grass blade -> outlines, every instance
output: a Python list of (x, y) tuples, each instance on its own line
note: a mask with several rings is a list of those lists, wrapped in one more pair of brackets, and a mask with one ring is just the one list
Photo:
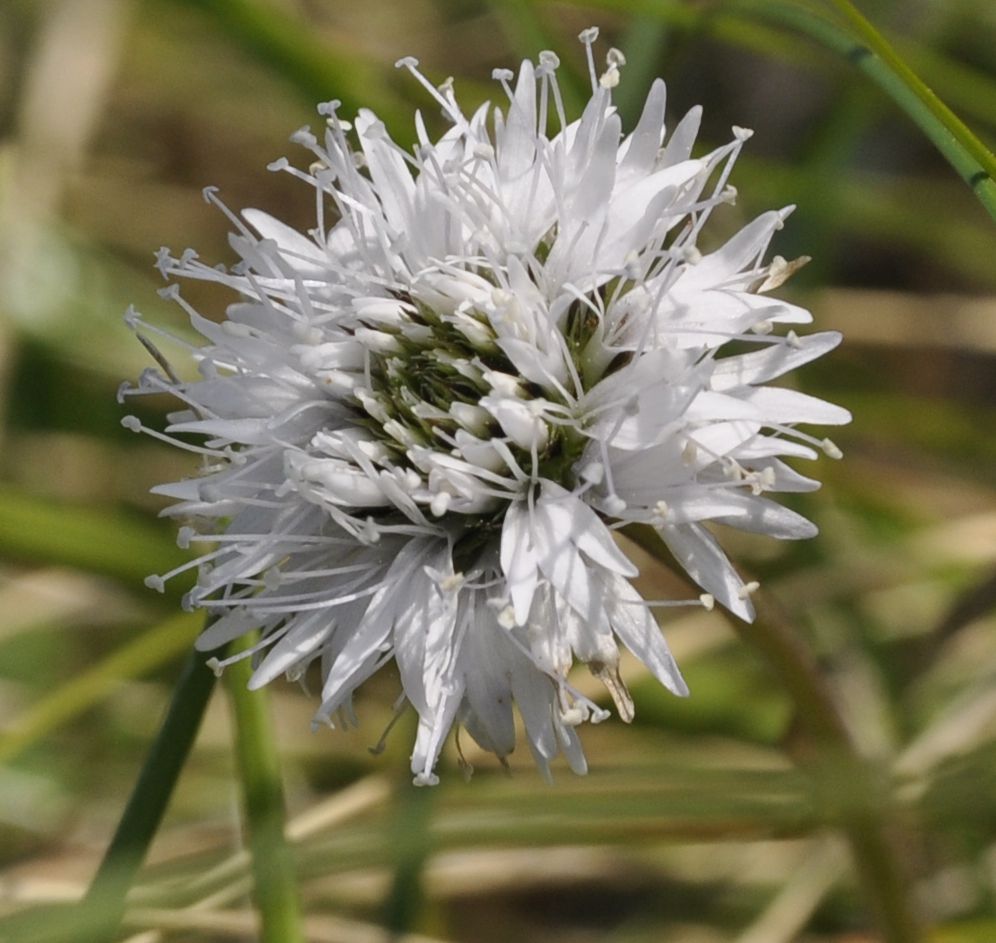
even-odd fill
[(83, 923), (87, 928), (86, 939), (94, 941), (112, 940), (123, 916), (126, 895), (132, 885), (158, 829), (182, 769), (188, 757), (215, 684), (215, 676), (205, 665), (203, 655), (191, 649), (176, 686), (164, 721), (154, 742), (106, 853), (83, 903)]

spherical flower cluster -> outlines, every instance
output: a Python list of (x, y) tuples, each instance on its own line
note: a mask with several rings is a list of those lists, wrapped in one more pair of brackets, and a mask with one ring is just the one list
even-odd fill
[(595, 71), (591, 30), (583, 32), (593, 92), (579, 121), (565, 118), (552, 52), (495, 76), (509, 103), (463, 114), (448, 83), (435, 89), (409, 58), (399, 63), (427, 88), (452, 126), (434, 142), (416, 114), (417, 145), (409, 152), (395, 144), (374, 114), (362, 109), (350, 125), (329, 102), (322, 138), (302, 129), (294, 138), (315, 156), (307, 172), (276, 162), (315, 189), (317, 224), (304, 235), (257, 209), (230, 215), (239, 262), (230, 268), (204, 265), (193, 251), (158, 257), (162, 274), (219, 283), (238, 294), (221, 324), (197, 314), (172, 284), (165, 292), (184, 306), (203, 344), (186, 348), (199, 369), (195, 379), (181, 379), (149, 338), (158, 331), (131, 312), (130, 321), (160, 363), (121, 395), (168, 392), (182, 403), (163, 434), (127, 416), (126, 426), (163, 438), (204, 457), (200, 475), (154, 489), (177, 502), (167, 512), (185, 520), (179, 542), (206, 546), (187, 603), (215, 616), (197, 644), (210, 651), (258, 627), (253, 688), (284, 674), (295, 680), (317, 661), (323, 683), (317, 721), (350, 723), (354, 690), (392, 660), (419, 722), (411, 763), (416, 783), (431, 783), (447, 733), (456, 725), (502, 759), (516, 746), (515, 704), (531, 751), (544, 773), (561, 750), (574, 771), (586, 770), (576, 726), (608, 714), (571, 685), (567, 674), (578, 660), (604, 682), (622, 719), (631, 720), (634, 707), (618, 669), (620, 643), (678, 696), (688, 692), (650, 609), (629, 582), (638, 571), (613, 539), (613, 531), (628, 525), (650, 525), (703, 594), (674, 604), (723, 605), (745, 620), (753, 617), (749, 592), (706, 526), (712, 522), (792, 540), (816, 533), (811, 523), (767, 496), (818, 487), (782, 462), (836, 449), (795, 429), (797, 423), (846, 423), (847, 411), (797, 392), (764, 384), (835, 347), (840, 336), (774, 330), (811, 321), (808, 311), (769, 296), (797, 264), (762, 258), (789, 210), (765, 213), (711, 252), (698, 249), (711, 210), (734, 200), (727, 178), (749, 132), (734, 127), (732, 142), (693, 158), (700, 109), (689, 111), (664, 142), (665, 85), (655, 81), (635, 130), (624, 136), (610, 96), (625, 60), (613, 49), (601, 77)]

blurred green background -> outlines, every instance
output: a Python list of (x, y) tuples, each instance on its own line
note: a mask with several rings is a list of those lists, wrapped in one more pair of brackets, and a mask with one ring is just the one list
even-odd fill
[[(215, 183), (230, 207), (261, 207), (303, 230), (312, 225), (313, 197), (288, 177), (264, 169), (277, 156), (308, 162), (286, 138), (331, 97), (377, 109), (399, 140), (410, 140), (415, 106), (442, 127), (427, 95), (392, 63), (413, 54), (435, 82), (453, 75), (464, 108), (496, 94), (489, 73), (548, 47), (560, 53), (569, 102), (585, 98), (579, 30), (594, 23), (629, 58), (616, 99), (630, 127), (654, 75), (668, 80), (670, 125), (693, 104), (705, 105), (701, 147), (727, 140), (731, 123), (757, 131), (733, 174), (741, 199), (712, 218), (715, 242), (766, 208), (798, 204), (774, 251), (815, 256), (789, 287), (822, 328), (844, 331), (845, 346), (797, 378), (803, 388), (851, 408), (856, 420), (836, 437), (846, 460), (819, 462), (825, 489), (795, 502), (823, 531), (804, 546), (726, 535), (732, 554), (772, 595), (816, 658), (866, 764), (858, 777), (832, 757), (800, 771), (793, 702), (719, 613), (666, 617), (664, 627), (694, 694), (680, 703), (627, 663), (638, 711), (632, 727), (613, 720), (582, 732), (592, 771), (580, 780), (561, 767), (548, 788), (523, 754), (513, 757), (511, 776), (463, 743), (476, 774), (465, 784), (451, 750), (436, 791), (409, 788), (405, 720), (378, 758), (368, 753), (387, 721), (399, 684), (388, 669), (361, 693), (359, 731), (310, 733), (313, 700), (289, 683), (271, 687), (308, 940), (373, 943), (392, 925), (409, 940), (723, 943), (856, 942), (878, 938), (839, 824), (871, 815), (886, 828), (937, 943), (992, 943), (996, 938), (996, 247), (992, 220), (914, 126), (855, 68), (792, 28), (783, 3), (638, 0), (579, 2), (412, 0), (357, 4), (315, 0), (0, 0), (0, 940), (11, 914), (57, 912), (84, 892), (140, 766), (199, 620), (141, 583), (184, 559), (147, 489), (190, 472), (185, 456), (121, 429), (115, 388), (149, 364), (121, 317), (131, 303), (155, 323), (182, 324), (151, 264), (159, 245), (228, 261), (227, 220), (201, 201), (201, 187)], [(130, 906), (121, 938), (137, 943), (256, 939), (234, 782), (228, 704), (219, 690)], [(990, 0), (865, 0), (861, 7), (990, 146), (996, 138), (996, 9)], [(643, 586), (652, 597), (670, 591), (674, 578), (643, 556)], [(184, 292), (205, 313), (221, 314), (225, 297), (195, 284)]]

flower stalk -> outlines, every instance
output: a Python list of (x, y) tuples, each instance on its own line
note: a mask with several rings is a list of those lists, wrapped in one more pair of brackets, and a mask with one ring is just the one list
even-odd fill
[[(254, 895), (261, 921), (261, 943), (297, 943), (303, 939), (299, 900), (293, 855), (285, 836), (285, 811), (279, 759), (266, 691), (250, 691), (247, 686), (251, 671), (249, 661), (242, 660), (235, 663), (225, 678), (232, 711), (232, 723), (236, 763), (245, 816), (246, 839), (250, 853), (254, 887)], [(231, 647), (232, 654), (250, 648), (255, 640), (251, 634), (234, 642)]]
[(875, 773), (860, 755), (836, 704), (833, 693), (798, 631), (769, 592), (756, 597), (757, 620), (749, 625), (732, 618), (727, 620), (739, 637), (759, 653), (792, 699), (799, 719), (808, 734), (808, 743), (791, 751), (797, 761), (819, 780), (830, 763), (841, 762), (844, 768), (853, 772), (862, 784), (862, 796), (873, 800), (841, 814), (839, 826), (846, 836), (867, 898), (876, 915), (884, 943), (921, 943), (925, 938), (925, 931), (915, 903), (910, 894), (910, 883), (897, 850), (888, 812), (875, 801), (877, 789)]

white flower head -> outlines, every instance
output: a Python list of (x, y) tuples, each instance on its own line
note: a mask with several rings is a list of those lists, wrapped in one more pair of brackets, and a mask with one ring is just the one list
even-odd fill
[(328, 119), (321, 138), (304, 129), (293, 137), (313, 154), (307, 172), (276, 162), (316, 190), (317, 225), (304, 235), (257, 209), (231, 215), (239, 262), (230, 268), (205, 266), (193, 252), (158, 255), (163, 275), (221, 283), (238, 295), (221, 324), (203, 317), (169, 286), (204, 342), (188, 349), (199, 371), (196, 379), (180, 379), (164, 359), (122, 395), (169, 392), (182, 404), (163, 433), (124, 421), (204, 457), (200, 475), (153, 490), (176, 501), (167, 513), (183, 519), (182, 543), (206, 546), (188, 602), (216, 616), (197, 644), (208, 651), (258, 627), (253, 688), (284, 674), (297, 679), (316, 661), (324, 683), (316, 721), (349, 723), (353, 692), (391, 660), (420, 722), (411, 761), (416, 783), (433, 783), (440, 750), (455, 724), (502, 759), (516, 746), (515, 703), (534, 757), (545, 773), (558, 751), (578, 773), (586, 764), (575, 727), (608, 714), (571, 686), (567, 672), (579, 660), (604, 682), (622, 719), (631, 720), (634, 707), (618, 670), (620, 643), (678, 696), (688, 692), (649, 607), (629, 583), (638, 571), (613, 540), (612, 530), (627, 524), (649, 524), (704, 593), (680, 604), (723, 605), (745, 620), (752, 617), (750, 594), (707, 527), (712, 522), (789, 539), (812, 536), (812, 524), (769, 498), (770, 493), (817, 488), (782, 461), (839, 453), (833, 443), (799, 432), (796, 423), (847, 423), (847, 411), (803, 394), (764, 384), (835, 347), (840, 336), (778, 331), (811, 321), (808, 311), (768, 296), (795, 264), (762, 258), (789, 210), (762, 214), (716, 250), (699, 250), (699, 237), (713, 209), (732, 200), (727, 178), (748, 133), (735, 128), (731, 142), (701, 157), (691, 157), (701, 110), (693, 108), (664, 140), (665, 85), (655, 81), (635, 130), (625, 136), (610, 96), (626, 60), (613, 49), (600, 76), (591, 49), (598, 32), (584, 31), (593, 93), (578, 121), (565, 118), (552, 53), (496, 75), (508, 103), (463, 114), (448, 83), (435, 89), (409, 58), (398, 63), (424, 84), (452, 126), (435, 142), (416, 115), (417, 146), (409, 153), (395, 144), (375, 114), (362, 109), (348, 125), (334, 101), (318, 109)]

